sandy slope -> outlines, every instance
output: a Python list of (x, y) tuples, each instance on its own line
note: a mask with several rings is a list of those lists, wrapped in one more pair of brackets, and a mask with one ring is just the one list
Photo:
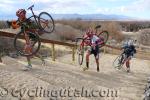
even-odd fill
[[(78, 66), (77, 62), (71, 62), (71, 55), (67, 55), (63, 57), (59, 58), (58, 57), (56, 62), (51, 61), (50, 58), (46, 60), (46, 66), (41, 66), (41, 62), (37, 59), (33, 59), (33, 69), (29, 71), (24, 71), (22, 70), (26, 60), (23, 58), (14, 59), (7, 57), (4, 58), (4, 64), (0, 64), (0, 90), (4, 92), (4, 88), (8, 89), (8, 95), (3, 97), (0, 97), (0, 100), (19, 100), (18, 97), (22, 100), (66, 100), (70, 99), (77, 100), (141, 100), (144, 89), (146, 82), (147, 77), (149, 76), (150, 68), (150, 61), (137, 59), (135, 57), (132, 61), (132, 64), (131, 73), (127, 74), (124, 69), (120, 70), (121, 71), (116, 70), (112, 67), (112, 63), (116, 56), (117, 55), (101, 54), (100, 63), (101, 69), (100, 67), (100, 72), (96, 72), (96, 68), (93, 56), (91, 56), (90, 69), (87, 71), (83, 72), (82, 70), (82, 66)], [(42, 96), (40, 97), (40, 91), (38, 91), (38, 95), (36, 98), (33, 91), (30, 93), (35, 96), (33, 97), (29, 97), (28, 92), (27, 92), (21, 98), (20, 95), (15, 90), (23, 89), (32, 90), (34, 90), (38, 88), (36, 87), (40, 88), (41, 87), (46, 90), (57, 90), (57, 92), (53, 91), (52, 95), (49, 96), (51, 97), (46, 96)], [(74, 92), (70, 92), (75, 94), (75, 88), (77, 91), (78, 89), (78, 93), (76, 92), (80, 97), (68, 97), (67, 92), (66, 93), (66, 97), (60, 98), (60, 94), (56, 94), (61, 91), (61, 89), (65, 91), (69, 90)], [(87, 90), (91, 97), (86, 97), (86, 95), (80, 95), (82, 90)], [(104, 92), (108, 93), (108, 90), (109, 88), (109, 91), (113, 91), (113, 97), (106, 97), (108, 96)], [(12, 96), (12, 90), (14, 90), (13, 92), (15, 91), (15, 97)], [(58, 98), (53, 97), (51, 96), (56, 96), (54, 95), (58, 95)], [(101, 92), (92, 92), (90, 91), (100, 91), (101, 89)], [(92, 93), (93, 93), (93, 96), (97, 96), (99, 97), (92, 97)], [(41, 94), (43, 94), (43, 92), (41, 89), (42, 93)], [(70, 94), (71, 96), (74, 94)], [(101, 95), (97, 94), (100, 93)], [(114, 96), (117, 95), (117, 97)], [(7, 93), (2, 93), (5, 94)], [(110, 93), (109, 96), (111, 95)]]

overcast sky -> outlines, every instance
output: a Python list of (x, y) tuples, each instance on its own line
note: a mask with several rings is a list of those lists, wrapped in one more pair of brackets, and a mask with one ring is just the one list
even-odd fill
[[(33, 4), (35, 5), (34, 10), (38, 13), (42, 11), (46, 11), (51, 14), (51, 13), (64, 14), (75, 14), (73, 13), (82, 14), (97, 14), (101, 13), (102, 14), (106, 14), (125, 15), (130, 17), (134, 17), (144, 19), (150, 19), (150, 0), (0, 0), (0, 16), (8, 16), (9, 14), (9, 17), (15, 15), (16, 10), (20, 8), (22, 8), (26, 9)], [(27, 11), (29, 15), (30, 12), (31, 11)]]

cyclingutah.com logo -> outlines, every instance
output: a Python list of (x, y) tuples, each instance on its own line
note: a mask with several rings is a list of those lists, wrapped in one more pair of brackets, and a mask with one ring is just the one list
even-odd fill
[(4, 97), (8, 95), (8, 90), (5, 88), (1, 88), (0, 86), (0, 97)]
[(9, 89), (9, 90), (5, 88), (0, 88), (0, 97), (4, 97), (8, 95), (8, 93), (10, 93), (10, 95), (17, 98), (24, 97), (24, 96), (27, 97), (34, 97), (51, 98), (81, 98), (79, 97), (92, 98), (94, 97), (99, 98), (103, 98), (116, 97), (114, 98), (118, 97), (118, 92), (120, 91), (113, 89), (88, 89), (84, 87), (78, 88), (78, 89), (70, 87), (58, 89), (45, 89), (42, 87), (36, 87), (31, 89), (27, 88), (23, 88), (19, 89), (13, 88), (15, 89)]

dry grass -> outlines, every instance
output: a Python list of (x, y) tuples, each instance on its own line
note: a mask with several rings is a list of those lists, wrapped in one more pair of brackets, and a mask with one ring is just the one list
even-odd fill
[[(94, 29), (96, 25), (102, 25), (102, 29), (101, 27), (100, 31), (105, 30), (107, 30), (109, 33), (112, 39), (114, 39), (118, 41), (120, 41), (124, 39), (123, 35), (121, 33), (121, 27), (119, 23), (112, 21), (102, 21), (104, 22), (96, 21), (89, 21), (75, 20), (60, 20), (55, 22), (60, 23), (65, 25), (69, 25), (76, 29), (80, 30), (81, 32), (82, 30), (82, 35), (85, 31), (86, 30), (90, 27)], [(68, 31), (68, 33), (72, 33), (70, 32)]]
[(6, 21), (0, 21), (0, 29), (9, 28), (9, 27)]
[[(8, 56), (13, 53), (14, 54), (16, 54), (16, 49), (15, 51), (13, 43), (14, 39), (8, 38), (0, 37), (0, 56), (3, 56), (8, 55)], [(38, 53), (44, 57), (51, 57), (52, 55), (52, 51), (51, 44), (46, 44), (48, 45), (41, 45), (40, 51)], [(63, 47), (59, 46), (57, 48), (57, 45), (55, 50), (56, 54), (55, 56), (58, 57), (60, 57), (66, 54), (70, 54), (72, 52), (70, 50), (72, 49), (68, 50), (64, 49), (59, 49)], [(19, 43), (22, 45), (22, 42)]]
[(140, 44), (146, 45), (150, 46), (150, 29), (144, 29), (140, 31), (139, 32), (138, 40)]

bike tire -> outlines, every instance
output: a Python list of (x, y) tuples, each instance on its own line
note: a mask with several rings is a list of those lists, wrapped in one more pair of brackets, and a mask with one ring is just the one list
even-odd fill
[(109, 33), (107, 31), (103, 31), (99, 33), (98, 36), (100, 38), (104, 39), (104, 41), (103, 39), (104, 43), (98, 46), (100, 47), (100, 48), (104, 46), (108, 40), (109, 36)]
[[(46, 12), (42, 12), (39, 14), (38, 21), (39, 25), (42, 30), (46, 33), (52, 33), (54, 31), (55, 27), (54, 21), (51, 15)], [(47, 24), (46, 27), (42, 25), (45, 25), (44, 22), (44, 21), (48, 21), (48, 26)]]
[[(22, 31), (17, 34), (16, 35), (14, 39), (14, 47), (15, 49), (20, 55), (25, 56), (32, 56), (36, 54), (39, 50), (41, 45), (41, 42), (39, 37), (36, 33), (32, 33), (32, 32), (26, 34), (30, 34), (31, 36), (31, 34), (35, 37), (36, 41), (35, 39), (36, 43), (34, 45), (35, 49), (30, 53), (26, 53), (24, 50), (25, 43), (26, 43), (24, 35), (24, 34)], [(30, 36), (29, 37), (31, 40)]]
[(122, 61), (121, 63), (121, 59), (123, 56), (123, 54), (120, 55), (114, 60), (113, 65), (115, 68), (117, 67), (121, 68), (123, 65)]
[(83, 64), (84, 54), (84, 48), (81, 49), (79, 48), (77, 49), (78, 57), (78, 61), (79, 65), (82, 65)]

